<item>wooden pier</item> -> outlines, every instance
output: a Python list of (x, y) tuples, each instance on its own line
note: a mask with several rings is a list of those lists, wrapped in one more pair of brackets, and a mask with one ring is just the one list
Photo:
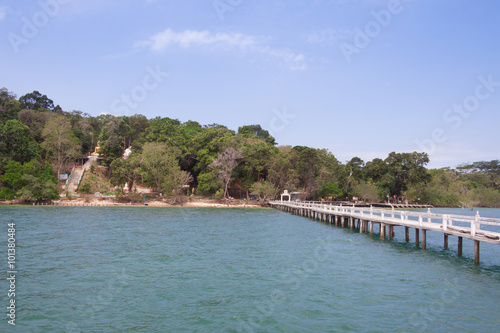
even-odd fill
[[(374, 234), (374, 225), (378, 224), (380, 238), (391, 240), (394, 236), (394, 226), (403, 226), (405, 230), (405, 241), (409, 242), (410, 227), (415, 229), (415, 241), (418, 248), (422, 242), (421, 246), (424, 251), (427, 245), (426, 237), (428, 231), (435, 231), (443, 233), (444, 248), (448, 249), (448, 239), (450, 235), (458, 236), (458, 255), (462, 257), (462, 249), (463, 237), (474, 241), (474, 263), (479, 265), (480, 257), (480, 242), (486, 242), (500, 245), (500, 219), (486, 218), (480, 216), (478, 212), (474, 217), (468, 216), (432, 213), (429, 208), (427, 212), (416, 212), (391, 209), (380, 209), (359, 207), (337, 206), (329, 204), (324, 204), (305, 202), (277, 201), (269, 201), (270, 205), (277, 209), (345, 228), (355, 229), (362, 233)], [(497, 231), (484, 230), (481, 228), (496, 229)]]

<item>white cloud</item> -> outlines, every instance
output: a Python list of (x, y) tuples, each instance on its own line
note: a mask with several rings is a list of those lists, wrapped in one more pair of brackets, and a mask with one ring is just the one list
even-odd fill
[(345, 29), (325, 29), (306, 34), (305, 38), (308, 42), (312, 44), (325, 45), (335, 45), (349, 38), (353, 35), (353, 31)]
[(287, 50), (275, 49), (268, 45), (270, 39), (266, 38), (236, 33), (212, 33), (206, 30), (202, 31), (191, 30), (187, 30), (180, 32), (176, 32), (170, 29), (167, 29), (154, 35), (148, 39), (135, 44), (136, 47), (148, 47), (151, 51), (161, 53), (170, 47), (193, 48), (206, 48), (214, 50), (230, 51), (234, 49), (246, 52), (251, 52), (258, 53), (278, 59), (285, 64), (292, 70), (303, 70), (307, 68), (307, 62), (306, 57), (302, 54)]
[(147, 41), (142, 42), (143, 45), (149, 45), (152, 51), (160, 52), (163, 51), (169, 47), (177, 45), (183, 48), (187, 48), (197, 46), (207, 46), (234, 47), (244, 49), (255, 47), (259, 42), (256, 37), (233, 33), (218, 33), (214, 34), (207, 31), (203, 31), (187, 30), (179, 33), (175, 32), (170, 29), (165, 30), (153, 36)]
[(0, 21), (1, 21), (5, 18), (7, 9), (7, 7), (0, 7)]

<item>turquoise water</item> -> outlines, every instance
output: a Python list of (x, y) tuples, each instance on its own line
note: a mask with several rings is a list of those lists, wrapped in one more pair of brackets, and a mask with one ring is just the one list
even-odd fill
[[(456, 255), (456, 237), (450, 236), (450, 249), (442, 250), (442, 234), (427, 232), (428, 250), (424, 251), (404, 242), (402, 229), (396, 229), (396, 240), (382, 242), (377, 235), (361, 234), (274, 210), (177, 208), (51, 207), (0, 207), (0, 218), (5, 260), (2, 265), (2, 275), (6, 277), (7, 222), (16, 222), (17, 265), (16, 288), (16, 327), (11, 327), (4, 318), (0, 323), (0, 332), (334, 332), (498, 332), (500, 324), (500, 246), (481, 243), (481, 266), (473, 265), (473, 243), (464, 238), (464, 258)], [(0, 281), (0, 306), (6, 314), (8, 282), (3, 277)], [(500, 218), (500, 210), (481, 210), (481, 215)]]

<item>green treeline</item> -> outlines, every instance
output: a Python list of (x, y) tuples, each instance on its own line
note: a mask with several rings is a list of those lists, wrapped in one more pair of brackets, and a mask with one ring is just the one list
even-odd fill
[[(55, 199), (62, 190), (55, 177), (62, 173), (70, 173), (75, 157), (92, 153), (99, 142), (109, 184), (122, 187), (126, 182), (131, 190), (137, 185), (147, 186), (175, 199), (189, 187), (196, 189), (196, 193), (221, 197), (247, 197), (251, 192), (262, 200), (273, 198), (285, 189), (302, 193), (303, 199), (351, 199), (355, 197), (370, 202), (379, 202), (393, 199), (439, 206), (481, 206), (500, 207), (500, 165), (498, 160), (478, 162), (456, 168), (426, 169), (430, 157), (425, 153), (390, 153), (385, 159), (377, 158), (367, 162), (355, 157), (344, 164), (327, 150), (301, 146), (278, 146), (273, 137), (259, 125), (242, 126), (236, 132), (220, 124), (202, 125), (195, 121), (182, 122), (168, 117), (149, 119), (142, 115), (124, 116), (102, 115), (95, 117), (79, 111), (65, 112), (45, 95), (35, 91), (18, 98), (4, 87), (0, 92), (0, 199), (19, 197), (26, 200)], [(92, 185), (83, 183), (81, 191), (92, 192)], [(124, 150), (131, 146), (132, 153), (127, 159), (123, 158)]]

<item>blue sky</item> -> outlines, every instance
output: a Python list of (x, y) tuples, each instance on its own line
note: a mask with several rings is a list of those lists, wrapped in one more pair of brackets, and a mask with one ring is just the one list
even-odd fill
[(19, 96), (38, 89), (66, 111), (79, 110), (96, 116), (102, 113), (121, 115), (143, 114), (149, 118), (158, 116), (197, 121), (202, 124), (219, 123), (235, 130), (241, 125), (260, 124), (271, 132), (281, 145), (303, 145), (328, 149), (343, 163), (357, 155), (367, 162), (376, 157), (384, 158), (391, 152), (427, 151), (432, 162), (427, 167), (456, 166), (461, 163), (500, 158), (499, 144), (500, 140), (500, 45), (498, 41), (500, 2), (492, 0), (309, 0), (195, 0), (189, 1), (129, 0), (0, 1), (0, 84)]

